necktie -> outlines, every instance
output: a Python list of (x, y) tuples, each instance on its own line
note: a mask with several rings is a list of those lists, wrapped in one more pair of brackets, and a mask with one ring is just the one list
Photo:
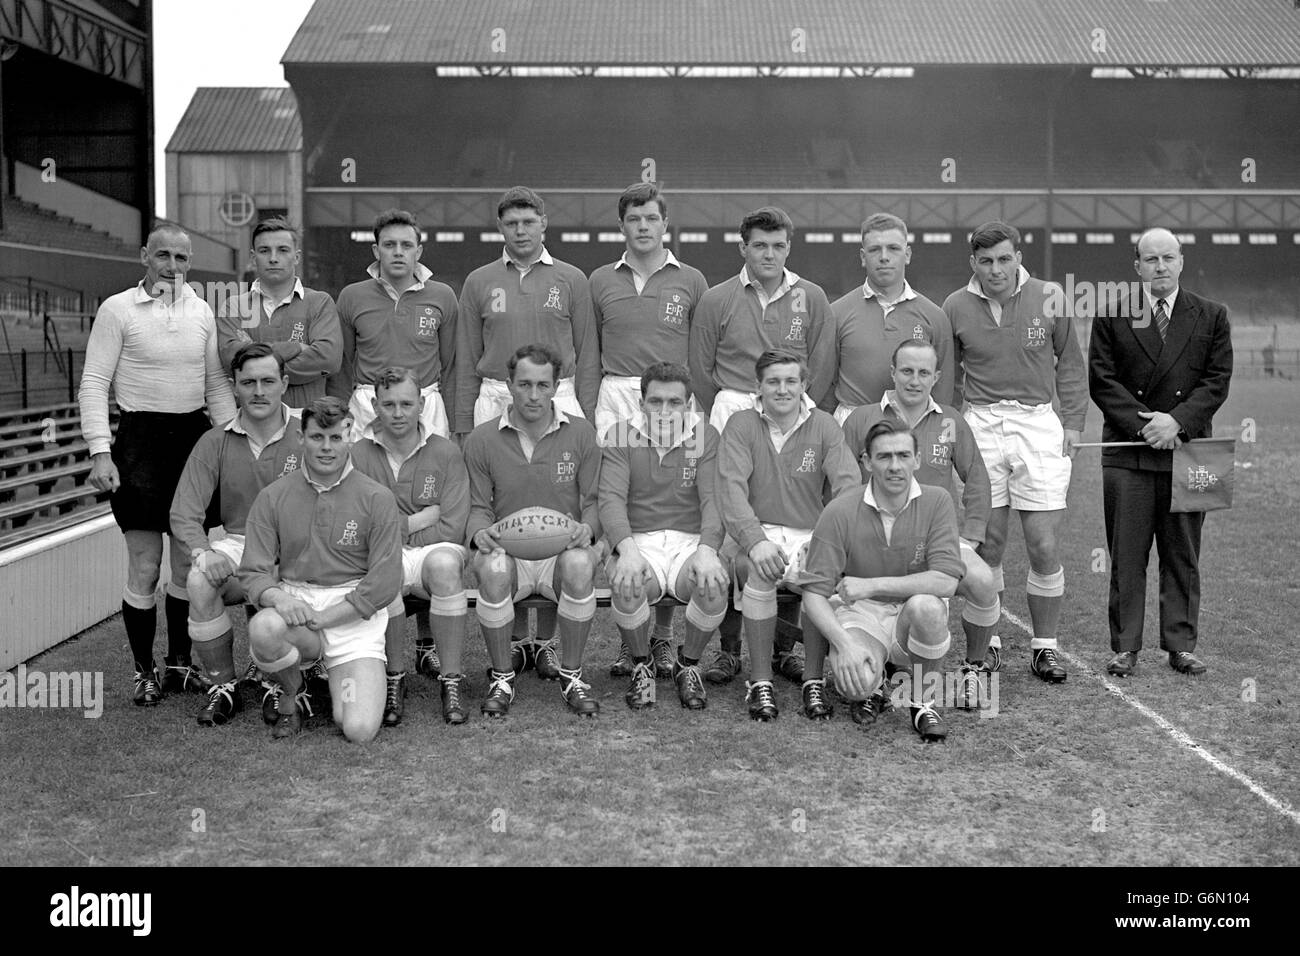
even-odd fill
[(1168, 328), (1170, 319), (1166, 309), (1165, 301), (1161, 299), (1157, 301), (1155, 316), (1159, 333), (1163, 342), (1166, 338)]

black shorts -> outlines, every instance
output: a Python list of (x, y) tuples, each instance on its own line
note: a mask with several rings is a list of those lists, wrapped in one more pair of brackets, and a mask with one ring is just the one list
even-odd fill
[(110, 455), (119, 472), (120, 487), (110, 498), (112, 512), (119, 527), (124, 531), (170, 532), (170, 511), (173, 497), (188, 457), (196, 442), (210, 427), (206, 413), (202, 409), (180, 414), (153, 412), (122, 412)]

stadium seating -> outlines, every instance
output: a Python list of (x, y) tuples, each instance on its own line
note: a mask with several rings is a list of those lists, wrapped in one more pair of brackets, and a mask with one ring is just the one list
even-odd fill
[(0, 237), (12, 242), (113, 256), (138, 257), (140, 249), (90, 226), (13, 197), (3, 197), (4, 228)]

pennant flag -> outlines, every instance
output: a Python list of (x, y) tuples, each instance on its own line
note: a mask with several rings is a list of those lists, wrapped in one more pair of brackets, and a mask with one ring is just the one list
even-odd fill
[(1199, 512), (1231, 508), (1234, 477), (1235, 440), (1231, 438), (1192, 439), (1173, 451), (1171, 500), (1170, 513)]

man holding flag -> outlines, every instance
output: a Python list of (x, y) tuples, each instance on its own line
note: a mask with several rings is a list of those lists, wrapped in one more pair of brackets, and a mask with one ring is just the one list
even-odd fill
[(1187, 479), (1173, 470), (1174, 451), (1190, 440), (1210, 437), (1213, 415), (1227, 398), (1234, 359), (1226, 307), (1179, 288), (1183, 259), (1179, 240), (1167, 229), (1153, 228), (1141, 234), (1135, 247), (1135, 267), (1143, 288), (1139, 299), (1118, 302), (1095, 319), (1090, 346), (1089, 379), (1091, 397), (1104, 415), (1103, 446), (1102, 458), (1104, 519), (1111, 562), (1109, 621), (1112, 650), (1117, 653), (1107, 667), (1111, 675), (1125, 677), (1136, 671), (1144, 624), (1147, 563), (1153, 538), (1160, 558), (1160, 646), (1178, 673), (1202, 675), (1207, 667), (1194, 653), (1198, 636), (1199, 558), (1204, 511), (1170, 511), (1174, 484)]

